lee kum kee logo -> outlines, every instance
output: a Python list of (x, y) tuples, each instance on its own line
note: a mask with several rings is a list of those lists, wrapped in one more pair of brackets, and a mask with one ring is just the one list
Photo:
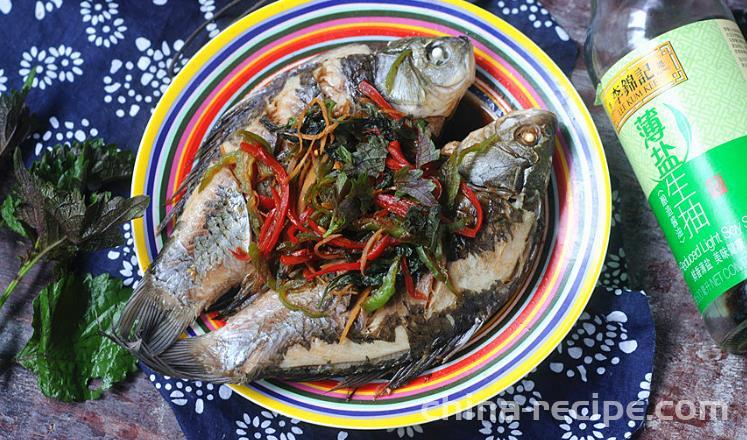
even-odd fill
[(683, 67), (675, 51), (670, 42), (665, 42), (624, 67), (607, 85), (602, 94), (602, 101), (605, 108), (608, 113), (617, 132), (633, 113), (657, 96), (683, 82), (688, 79)]

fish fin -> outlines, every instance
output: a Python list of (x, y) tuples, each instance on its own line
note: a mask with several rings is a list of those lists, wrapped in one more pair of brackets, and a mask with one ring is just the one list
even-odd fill
[(152, 285), (152, 277), (145, 277), (139, 285), (130, 301), (129, 300), (113, 328), (113, 332), (128, 350), (134, 351), (128, 347), (139, 347), (138, 342), (146, 343), (152, 353), (160, 353), (173, 343), (195, 318), (194, 313), (191, 309), (181, 306), (176, 300), (171, 304), (164, 303), (164, 299), (170, 297), (158, 294), (162, 291)]
[(347, 376), (340, 378), (340, 382), (328, 391), (332, 392), (346, 388), (352, 388), (354, 394), (354, 390), (375, 380), (380, 379), (389, 372), (385, 370), (376, 372)]
[(217, 383), (224, 383), (235, 382), (235, 378), (224, 375), (217, 374), (209, 369), (202, 361), (204, 357), (199, 355), (205, 353), (206, 335), (201, 336), (179, 339), (172, 344), (168, 349), (159, 354), (153, 354), (148, 349), (139, 351), (139, 359), (150, 367), (163, 374), (193, 380), (202, 380)]
[(251, 95), (231, 108), (221, 117), (200, 146), (192, 165), (190, 172), (174, 193), (176, 195), (182, 194), (158, 226), (157, 233), (161, 234), (173, 221), (178, 219), (183, 211), (186, 201), (197, 187), (206, 171), (220, 155), (220, 146), (231, 135), (240, 129), (244, 123), (250, 119), (252, 114), (263, 106), (265, 93), (261, 92), (255, 95)]
[(255, 299), (258, 297), (258, 287), (255, 282), (255, 278), (252, 274), (248, 274), (244, 279), (240, 287), (225, 294), (206, 310), (207, 313), (212, 312), (218, 312), (218, 318), (224, 320), (250, 304)]
[(419, 375), (424, 371), (433, 366), (442, 363), (451, 357), (468, 342), (471, 338), (483, 324), (482, 320), (476, 319), (474, 323), (464, 332), (451, 338), (444, 340), (443, 338), (437, 337), (431, 345), (432, 349), (419, 358), (414, 360), (395, 371), (386, 386), (381, 388), (380, 394), (385, 394), (400, 387)]

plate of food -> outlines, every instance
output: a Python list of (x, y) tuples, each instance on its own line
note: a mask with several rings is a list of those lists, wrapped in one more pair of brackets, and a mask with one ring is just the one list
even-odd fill
[(458, 1), (377, 0), (373, 2), (280, 0), (237, 21), (202, 48), (177, 75), (153, 112), (138, 153), (131, 193), (153, 198), (145, 216), (133, 223), (135, 247), (144, 276), (114, 329), (118, 341), (146, 364), (165, 375), (230, 384), (235, 392), (266, 408), (315, 424), (358, 429), (391, 428), (439, 419), (470, 408), (499, 393), (532, 370), (558, 345), (582, 312), (595, 285), (605, 256), (610, 224), (609, 176), (602, 146), (590, 116), (570, 82), (545, 53), (509, 24), (469, 3)]

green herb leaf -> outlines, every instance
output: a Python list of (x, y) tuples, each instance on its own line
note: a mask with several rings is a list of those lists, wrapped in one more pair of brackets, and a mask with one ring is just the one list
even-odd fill
[(353, 161), (352, 168), (344, 170), (350, 174), (354, 174), (355, 172), (364, 173), (374, 178), (384, 171), (387, 154), (387, 142), (379, 136), (369, 136), (367, 140), (357, 145), (356, 149), (352, 154)]
[(408, 195), (427, 207), (437, 206), (438, 202), (433, 194), (435, 189), (435, 185), (432, 180), (422, 178), (423, 171), (419, 169), (413, 169), (403, 168), (395, 173), (394, 180), (395, 187), (397, 188), (396, 195)]
[(87, 191), (97, 191), (104, 185), (115, 181), (130, 178), (134, 163), (134, 157), (130, 151), (120, 151), (114, 144), (107, 144), (101, 139), (92, 139), (82, 142), (74, 142), (68, 146), (60, 145), (55, 146), (51, 151), (46, 151), (43, 156), (32, 164), (30, 173), (42, 180), (52, 184), (60, 191), (71, 191), (76, 189), (82, 192)]
[(418, 206), (411, 208), (408, 212), (401, 227), (407, 230), (411, 240), (419, 243), (432, 250), (435, 247), (438, 236), (438, 231), (440, 223), (440, 206), (437, 205), (429, 208)]
[(136, 360), (125, 350), (101, 334), (100, 329), (110, 328), (114, 319), (130, 296), (133, 290), (123, 286), (121, 281), (104, 274), (94, 278), (88, 274), (83, 280), (69, 272), (63, 274), (55, 281), (43, 289), (33, 303), (33, 335), (22, 351), (18, 354), (17, 359), (23, 366), (37, 375), (38, 385), (46, 396), (65, 401), (78, 401), (99, 398), (104, 390), (123, 380), (127, 374), (136, 370)]
[[(62, 145), (47, 153), (28, 170), (23, 164), (20, 151), (16, 151), (14, 159), (17, 184), (13, 192), (15, 196), (12, 202), (4, 202), (3, 206), (12, 204), (15, 218), (29, 227), (24, 229), (26, 237), (32, 236), (38, 248), (43, 248), (61, 239), (66, 239), (66, 244), (48, 256), (52, 259), (64, 259), (79, 251), (93, 251), (118, 245), (122, 241), (118, 228), (122, 224), (142, 215), (149, 201), (148, 197), (140, 196), (128, 199), (105, 192), (83, 192), (94, 181), (98, 183), (108, 181), (116, 175), (123, 176), (117, 169), (124, 162), (126, 157), (98, 140), (73, 145), (68, 152)], [(107, 157), (117, 157), (115, 166), (111, 168), (101, 162)], [(72, 151), (78, 152), (78, 156), (73, 156)], [(17, 225), (11, 229), (17, 232)]]
[(29, 237), (28, 233), (19, 216), (19, 208), (21, 205), (21, 200), (11, 194), (7, 196), (0, 207), (0, 216), (2, 219), (4, 224), (12, 231), (25, 238)]
[(416, 167), (420, 168), (424, 165), (439, 159), (440, 153), (436, 147), (432, 139), (432, 134), (426, 121), (419, 119), (416, 125), (417, 131), (417, 138), (415, 139)]
[(148, 196), (141, 196), (132, 198), (114, 197), (108, 192), (94, 192), (104, 183), (127, 175), (123, 169), (126, 163), (132, 164), (131, 154), (118, 152), (114, 146), (106, 145), (101, 141), (88, 141), (83, 143), (75, 143), (68, 148), (58, 145), (51, 152), (47, 152), (28, 169), (24, 165), (19, 148), (15, 150), (14, 167), (16, 182), (1, 206), (0, 213), (6, 226), (10, 229), (33, 242), (33, 248), (22, 260), (22, 264), (17, 274), (11, 281), (0, 296), (0, 308), (31, 268), (41, 260), (52, 260), (63, 262), (73, 258), (78, 251), (93, 251), (121, 244), (122, 238), (118, 229), (120, 225), (141, 215), (149, 202)]
[(340, 225), (336, 230), (342, 229), (346, 225), (351, 224), (360, 217), (363, 213), (367, 212), (373, 203), (373, 188), (369, 181), (368, 174), (358, 174), (356, 178), (352, 179), (346, 179), (349, 183), (349, 189), (339, 204), (335, 213), (335, 217), (340, 219)]
[(21, 145), (31, 132), (33, 125), (33, 117), (25, 101), (28, 94), (32, 86), (35, 69), (27, 78), (21, 90), (17, 91), (13, 90), (6, 94), (0, 95), (0, 161), (6, 153), (13, 150)]

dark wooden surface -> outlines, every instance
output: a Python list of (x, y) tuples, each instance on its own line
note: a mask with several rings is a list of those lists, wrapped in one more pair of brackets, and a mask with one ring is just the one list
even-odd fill
[[(592, 105), (593, 90), (586, 73), (583, 59), (579, 59), (571, 79), (590, 109), (604, 142), (612, 175), (620, 180), (624, 208), (622, 213), (627, 255), (636, 256), (629, 261), (632, 279), (637, 287), (644, 287), (649, 294), (657, 329), (657, 351), (652, 388), (652, 405), (665, 400), (675, 401), (722, 400), (728, 405), (729, 420), (650, 420), (640, 439), (747, 439), (747, 407), (745, 403), (747, 368), (747, 358), (727, 354), (716, 347), (709, 338), (661, 233), (646, 203), (605, 115)], [(79, 439), (98, 438), (179, 439), (182, 434), (169, 408), (141, 372), (97, 401), (74, 404), (66, 404), (47, 399), (37, 389), (34, 377), (11, 361), (31, 334), (31, 294), (46, 282), (43, 268), (30, 273), (0, 313), (0, 438), (64, 438)], [(589, 17), (589, 0), (544, 0), (545, 5), (569, 32), (574, 41), (582, 42)], [(15, 257), (20, 248), (9, 234), (0, 231), (0, 286), (6, 286), (17, 268)], [(730, 5), (747, 9), (747, 0), (731, 0)]]

